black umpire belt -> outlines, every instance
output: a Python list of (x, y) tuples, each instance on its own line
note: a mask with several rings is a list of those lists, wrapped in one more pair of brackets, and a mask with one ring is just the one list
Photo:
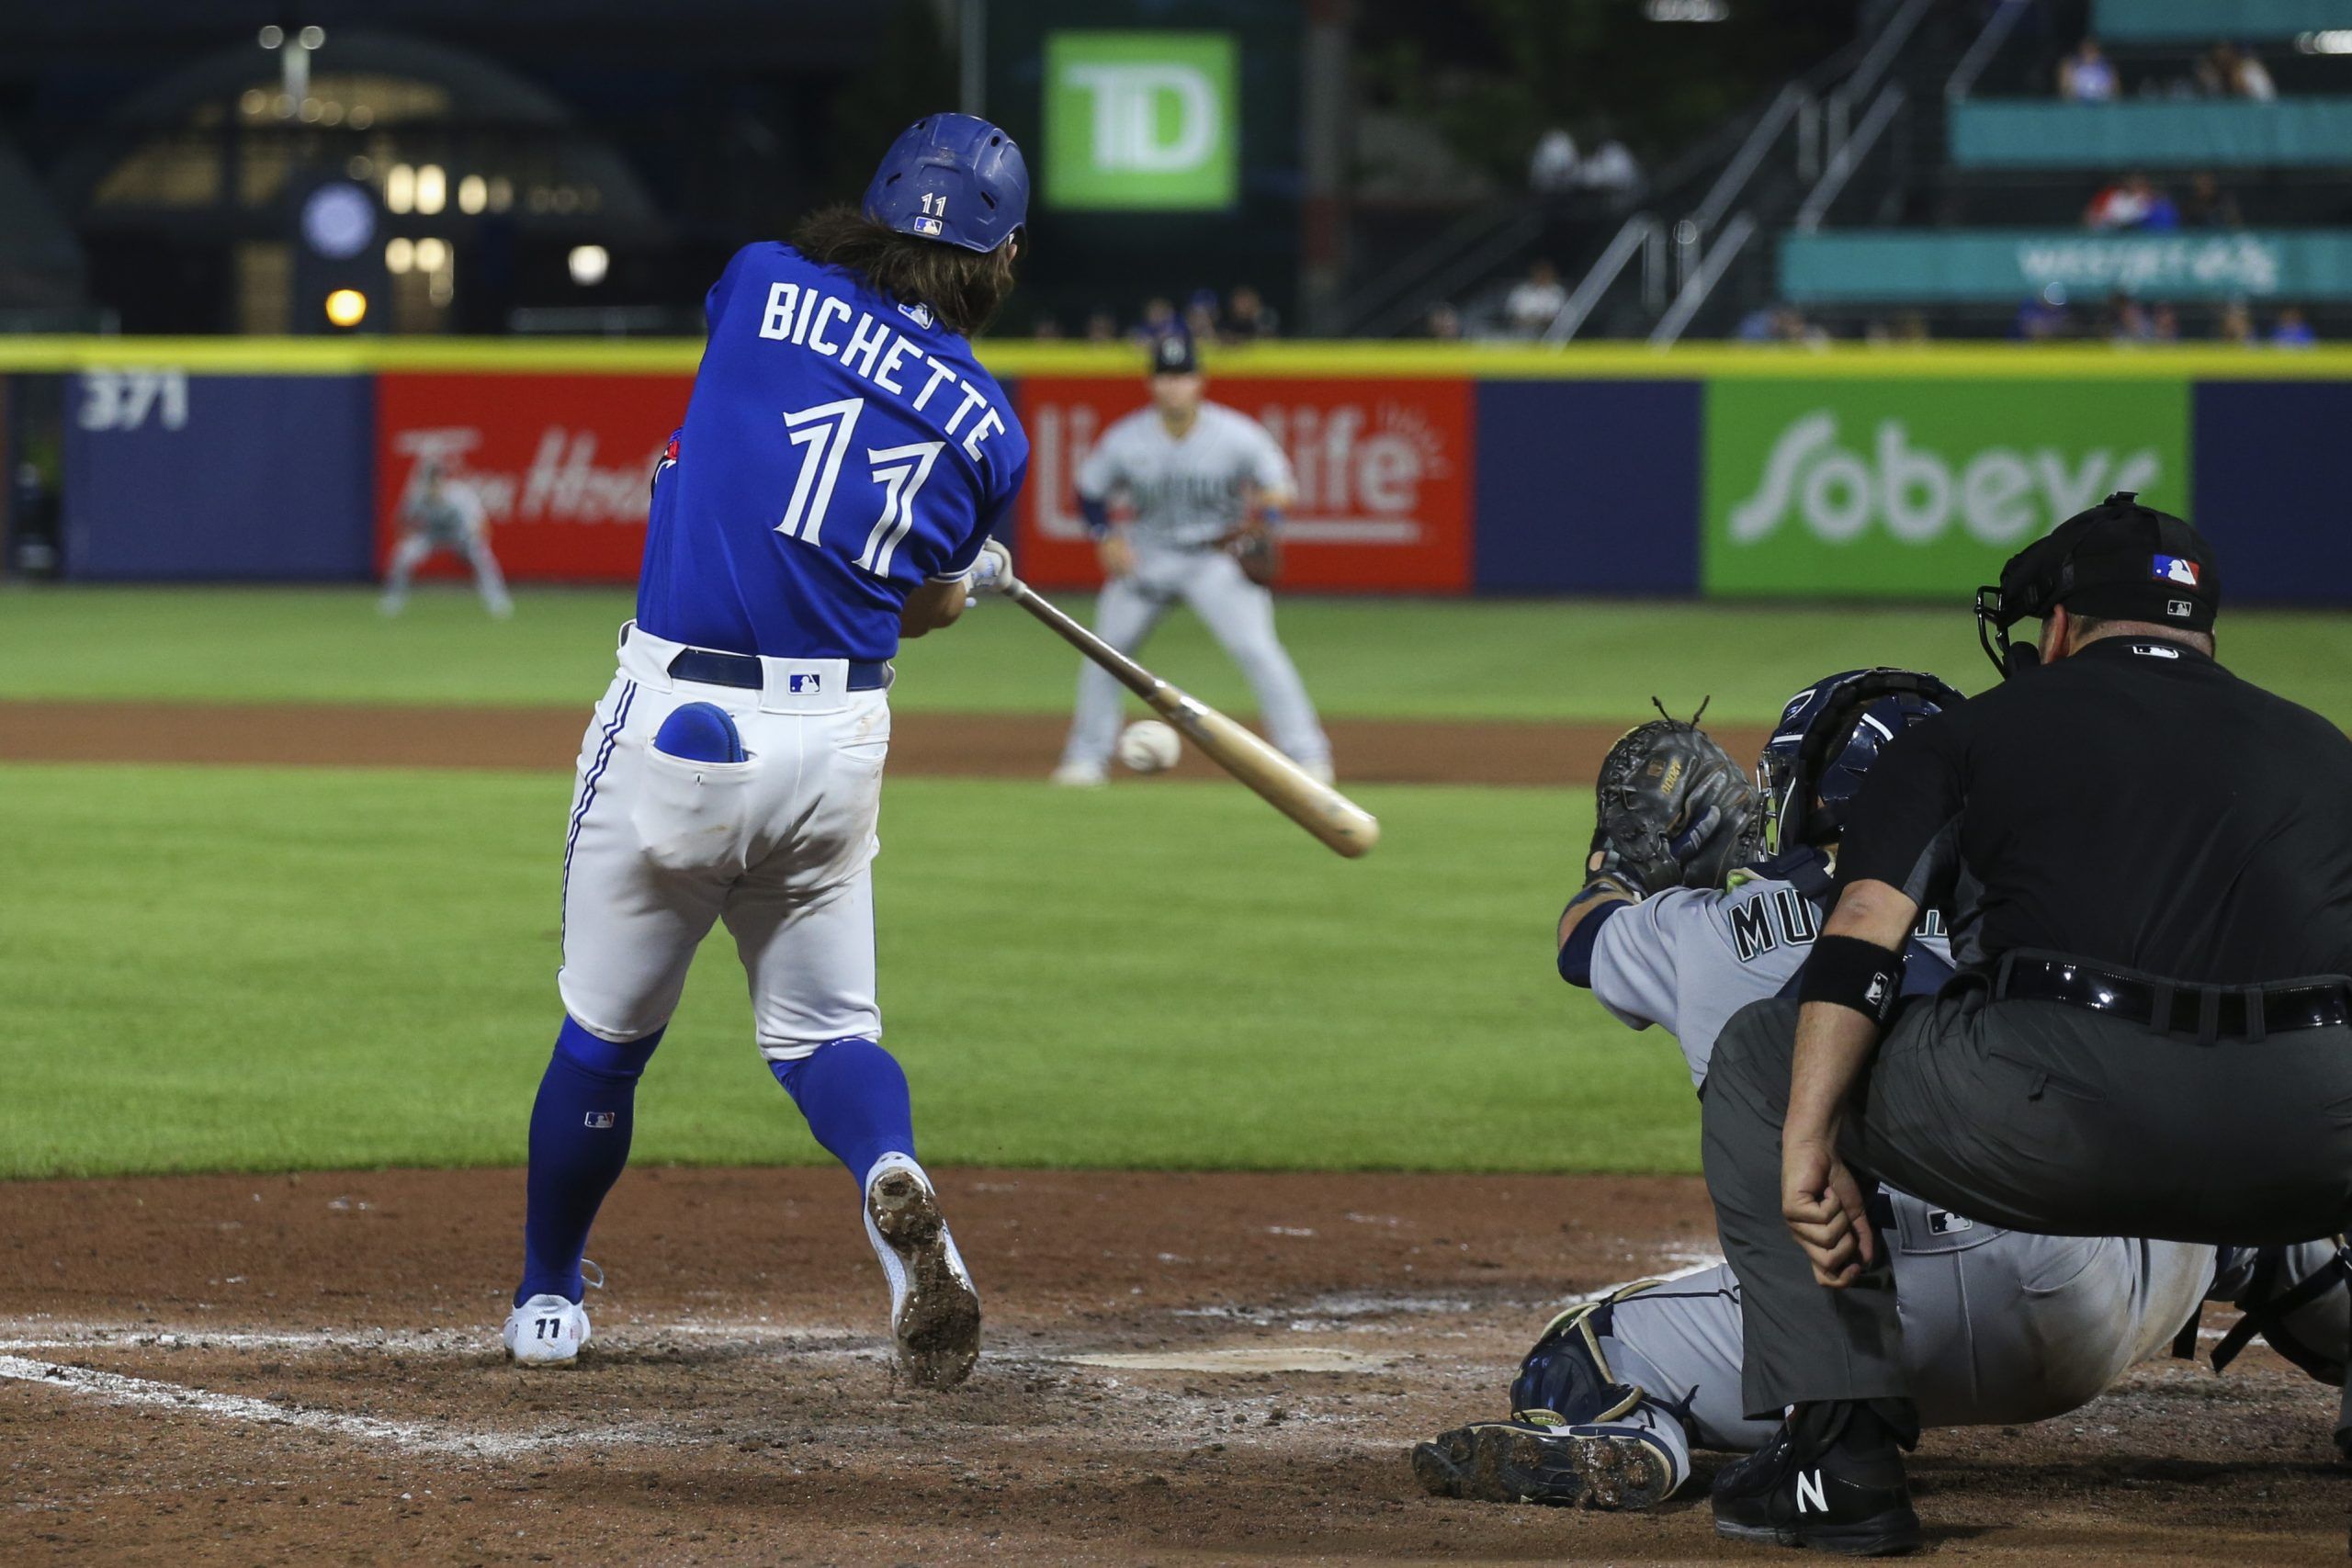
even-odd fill
[(2167, 1033), (2209, 1041), (2223, 1038), (2260, 1040), (2268, 1034), (2352, 1023), (2352, 982), (2335, 977), (2292, 980), (2239, 987), (2172, 982), (2057, 956), (2037, 956), (2013, 953), (2000, 960), (1994, 988), (1995, 998), (2048, 1001), (2109, 1014)]
[[(767, 682), (762, 659), (709, 649), (687, 648), (673, 658), (667, 671), (675, 680), (754, 690), (763, 689)], [(849, 691), (870, 691), (890, 685), (890, 665), (886, 661), (847, 661)]]

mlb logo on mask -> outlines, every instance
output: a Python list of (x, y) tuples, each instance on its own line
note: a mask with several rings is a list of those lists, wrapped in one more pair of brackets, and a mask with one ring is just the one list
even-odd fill
[(788, 692), (793, 694), (819, 694), (821, 691), (821, 677), (815, 673), (795, 673), (788, 676)]
[(2170, 581), (2192, 588), (2199, 586), (2199, 576), (2197, 563), (2188, 558), (2159, 555), (2154, 557), (2153, 575), (2156, 580)]

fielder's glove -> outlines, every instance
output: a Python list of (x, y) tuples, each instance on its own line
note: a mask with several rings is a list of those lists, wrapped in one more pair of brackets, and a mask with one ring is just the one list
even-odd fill
[(1610, 876), (1643, 897), (1674, 886), (1716, 886), (1755, 854), (1756, 792), (1739, 767), (1694, 721), (1688, 722), (1663, 717), (1631, 729), (1613, 745), (1601, 764), (1596, 793), (1596, 828), (1587, 863), (1588, 876)]
[(1272, 587), (1281, 576), (1282, 553), (1280, 541), (1270, 528), (1260, 525), (1243, 529), (1234, 536), (1227, 547), (1250, 581), (1263, 587)]

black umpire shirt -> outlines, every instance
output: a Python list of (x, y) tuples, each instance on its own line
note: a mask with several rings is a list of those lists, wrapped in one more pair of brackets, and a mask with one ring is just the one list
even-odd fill
[(2352, 740), (2328, 720), (2237, 678), (2207, 656), (2168, 640), (2112, 636), (1910, 728), (1888, 748), (1853, 807), (1839, 854), (1840, 886), (1874, 879), (1948, 912), (1955, 960), (1982, 971), (2009, 949), (2036, 948), (2186, 982), (2233, 985), (2352, 973)]

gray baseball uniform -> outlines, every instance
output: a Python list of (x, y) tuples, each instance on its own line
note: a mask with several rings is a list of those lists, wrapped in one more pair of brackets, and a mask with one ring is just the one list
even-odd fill
[(436, 487), (413, 489), (401, 512), (404, 533), (387, 567), (387, 587), (380, 606), (386, 615), (398, 614), (405, 604), (415, 569), (436, 551), (447, 550), (463, 555), (472, 569), (480, 595), (493, 616), (511, 615), (512, 604), (500, 569), (488, 543), (484, 505), (470, 485), (446, 478)]
[[(2056, 1416), (2094, 1399), (2130, 1366), (2160, 1349), (2206, 1299), (2217, 1275), (2214, 1247), (2119, 1238), (2046, 1237), (1997, 1229), (1883, 1188), (1881, 1231), (1890, 1245), (1903, 1332), (1903, 1355), (1926, 1427), (2011, 1424)], [(1748, 1003), (1778, 994), (1800, 968), (1820, 925), (1817, 908), (1789, 881), (1736, 877), (1729, 891), (1673, 889), (1612, 913), (1596, 935), (1590, 971), (1592, 994), (1616, 1017), (1637, 1029), (1656, 1024), (1676, 1033), (1695, 1085), (1703, 1085), (1714, 1038), (1729, 1017)], [(1742, 1406), (1743, 1328), (1738, 1280), (1719, 1262), (1615, 1302), (1600, 1345), (1617, 1376), (1652, 1394), (1628, 1421), (1647, 1427), (1672, 1455), (1678, 1487), (1689, 1474), (1689, 1436), (1659, 1401), (1685, 1407), (1702, 1448), (1751, 1450), (1771, 1436), (1772, 1423), (1746, 1419)], [(1931, 925), (1914, 939), (1938, 958), (1950, 956), (1939, 927)], [(2335, 1252), (2316, 1243), (2311, 1269)]]
[[(1295, 489), (1289, 463), (1273, 438), (1253, 419), (1223, 405), (1204, 401), (1183, 436), (1172, 436), (1156, 409), (1139, 410), (1104, 431), (1078, 469), (1075, 487), (1090, 502), (1124, 496), (1135, 512), (1127, 531), (1136, 561), (1132, 574), (1106, 583), (1098, 604), (1095, 632), (1125, 653), (1138, 650), (1167, 609), (1180, 600), (1191, 605), (1249, 680), (1273, 744), (1302, 765), (1329, 767), (1329, 746), (1298, 673), (1274, 632), (1272, 592), (1250, 580), (1216, 541), (1244, 522), (1251, 493)], [(1075, 716), (1062, 759), (1064, 768), (1102, 770), (1111, 759), (1119, 729), (1122, 689), (1107, 671), (1081, 662)]]

